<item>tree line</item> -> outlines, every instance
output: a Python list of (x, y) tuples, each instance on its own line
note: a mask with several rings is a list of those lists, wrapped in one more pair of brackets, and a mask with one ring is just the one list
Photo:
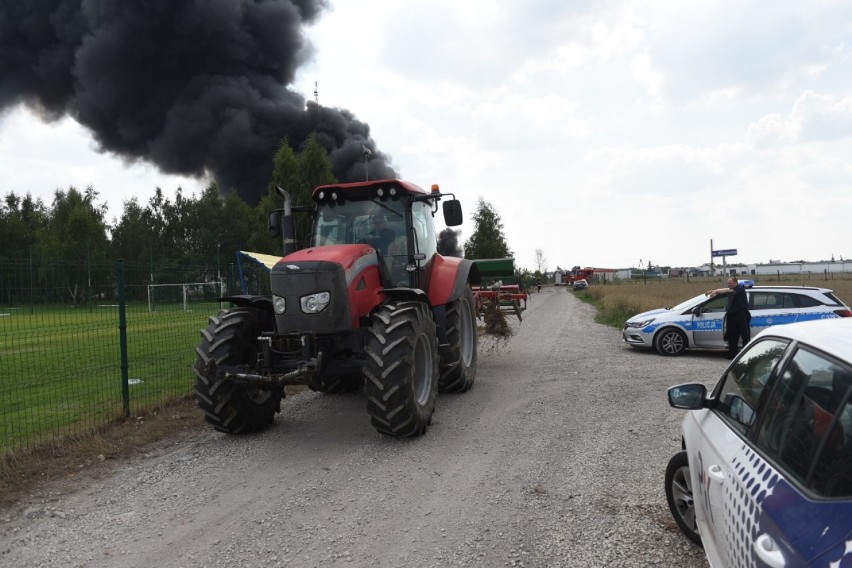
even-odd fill
[[(121, 213), (111, 223), (107, 218), (107, 205), (99, 202), (99, 194), (94, 187), (57, 189), (50, 206), (28, 194), (22, 197), (10, 191), (0, 205), (0, 262), (18, 259), (36, 259), (41, 266), (60, 259), (67, 266), (79, 266), (80, 270), (64, 269), (64, 287), (75, 303), (83, 299), (85, 266), (123, 259), (126, 263), (151, 266), (151, 281), (161, 282), (156, 272), (177, 266), (195, 266), (197, 273), (190, 277), (195, 281), (210, 281), (217, 279), (239, 249), (276, 255), (282, 252), (281, 240), (267, 235), (267, 215), (283, 204), (275, 186), (286, 188), (296, 205), (309, 204), (312, 191), (316, 186), (336, 183), (326, 151), (313, 134), (298, 154), (286, 140), (282, 140), (272, 162), (272, 178), (265, 194), (256, 205), (247, 204), (234, 190), (223, 194), (214, 181), (198, 195), (185, 195), (180, 187), (170, 199), (159, 187), (145, 204), (134, 197), (124, 202)], [(503, 225), (495, 208), (480, 198), (473, 218), (473, 232), (462, 248), (465, 258), (502, 258), (512, 255), (503, 233)], [(296, 215), (296, 233), (300, 248), (307, 245), (311, 220), (308, 215)], [(462, 256), (461, 247), (453, 246), (454, 250), (444, 250), (444, 254)], [(442, 236), (458, 237), (457, 233), (448, 228)]]

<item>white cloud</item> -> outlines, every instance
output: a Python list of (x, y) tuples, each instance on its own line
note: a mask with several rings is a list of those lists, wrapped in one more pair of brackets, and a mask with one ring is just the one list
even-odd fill
[(818, 141), (831, 140), (852, 137), (852, 95), (840, 98), (832, 95), (820, 95), (807, 90), (795, 103), (790, 120), (798, 126), (799, 141)]
[(847, 139), (852, 137), (852, 95), (841, 97), (833, 95), (822, 95), (809, 90), (794, 101), (791, 111), (786, 118), (777, 113), (766, 115), (748, 127), (747, 138), (754, 145), (761, 148), (784, 144), (818, 142)]

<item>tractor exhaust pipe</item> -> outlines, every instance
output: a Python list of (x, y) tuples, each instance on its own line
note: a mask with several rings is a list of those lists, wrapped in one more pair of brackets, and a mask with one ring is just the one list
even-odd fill
[(284, 203), (283, 209), (270, 213), (268, 220), (268, 229), (270, 236), (276, 237), (281, 234), (283, 243), (283, 256), (287, 256), (297, 250), (295, 234), (295, 225), (292, 213), (292, 203), (291, 198), (288, 192), (279, 186), (275, 186), (278, 193), (283, 199)]

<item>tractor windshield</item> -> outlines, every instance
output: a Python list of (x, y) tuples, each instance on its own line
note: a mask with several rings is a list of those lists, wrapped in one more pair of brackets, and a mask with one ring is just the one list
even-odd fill
[(400, 200), (381, 201), (377, 200), (367, 200), (363, 201), (346, 201), (341, 204), (327, 205), (321, 206), (318, 212), (312, 246), (365, 243), (373, 245), (383, 254), (407, 254), (407, 247), (403, 244), (401, 252), (392, 251), (397, 240), (405, 237), (405, 228), (403, 204)]
[(318, 212), (312, 246), (365, 243), (373, 246), (380, 254), (386, 267), (392, 285), (407, 285), (409, 280), (405, 267), (407, 261), (408, 247), (406, 236), (404, 204), (399, 200), (389, 200), (383, 201), (382, 200), (346, 201), (337, 204), (321, 206)]

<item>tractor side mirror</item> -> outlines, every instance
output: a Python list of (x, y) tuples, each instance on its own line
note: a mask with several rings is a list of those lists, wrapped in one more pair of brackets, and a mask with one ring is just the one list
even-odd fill
[(463, 215), (460, 201), (453, 199), (448, 201), (444, 201), (442, 204), (445, 223), (448, 227), (463, 225)]
[(281, 232), (281, 227), (280, 216), (278, 211), (274, 211), (269, 214), (267, 227), (269, 235), (274, 238), (280, 236)]

